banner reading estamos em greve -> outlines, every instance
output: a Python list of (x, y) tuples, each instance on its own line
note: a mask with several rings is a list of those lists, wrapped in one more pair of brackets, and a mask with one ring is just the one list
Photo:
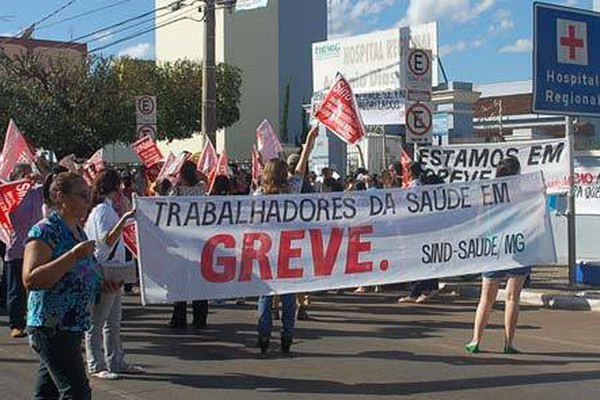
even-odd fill
[(520, 163), (522, 174), (543, 171), (545, 183), (549, 193), (563, 193), (569, 191), (569, 151), (568, 142), (564, 139), (551, 140), (470, 144), (461, 144), (444, 146), (422, 147), (418, 150), (417, 159), (422, 162), (425, 169), (433, 171), (449, 182), (461, 182), (495, 178), (496, 167), (503, 158), (510, 156), (516, 157)]

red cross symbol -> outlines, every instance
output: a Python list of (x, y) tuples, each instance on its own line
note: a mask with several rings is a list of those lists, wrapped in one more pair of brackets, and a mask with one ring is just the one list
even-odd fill
[(574, 60), (576, 59), (576, 52), (577, 48), (584, 48), (584, 41), (576, 37), (575, 26), (569, 24), (568, 29), (568, 37), (561, 37), (560, 42), (561, 46), (565, 46), (569, 47), (569, 59)]

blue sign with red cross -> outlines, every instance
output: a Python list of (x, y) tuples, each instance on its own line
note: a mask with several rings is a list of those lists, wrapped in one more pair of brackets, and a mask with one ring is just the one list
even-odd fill
[(600, 13), (536, 2), (534, 6), (533, 90), (533, 112), (543, 114), (553, 114), (576, 115), (600, 117)]

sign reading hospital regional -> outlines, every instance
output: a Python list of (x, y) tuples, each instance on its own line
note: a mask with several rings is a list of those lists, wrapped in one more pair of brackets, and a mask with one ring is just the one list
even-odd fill
[(533, 61), (534, 71), (533, 111), (538, 113), (574, 115), (600, 116), (600, 40), (600, 14), (588, 11), (541, 3), (534, 3), (534, 57)]
[[(313, 93), (325, 92), (332, 86), (338, 72), (343, 74), (351, 82), (355, 94), (398, 90), (402, 86), (398, 74), (401, 57), (400, 29), (393, 29), (374, 33), (314, 43), (312, 47), (313, 81)], [(438, 34), (437, 23), (432, 22), (410, 27), (410, 41), (415, 47), (432, 50), (433, 56), (433, 66), (438, 54)], [(437, 68), (432, 69), (434, 87), (438, 83)]]
[(330, 290), (348, 287), (379, 285), (447, 276), (453, 276), (555, 262), (555, 249), (548, 216), (542, 176), (538, 173), (495, 180), (420, 187), (409, 190), (399, 189), (313, 195), (158, 197), (136, 197), (135, 202), (143, 303), (147, 304), (197, 299), (213, 299)]

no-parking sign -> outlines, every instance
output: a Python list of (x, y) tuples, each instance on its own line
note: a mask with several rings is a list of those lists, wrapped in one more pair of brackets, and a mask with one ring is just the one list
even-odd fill
[(407, 98), (411, 101), (431, 101), (432, 83), (432, 50), (416, 49), (410, 49), (405, 60), (407, 64), (405, 68), (405, 87), (407, 91)]
[(156, 96), (142, 95), (144, 96), (137, 96), (135, 101), (136, 107), (136, 121), (138, 125), (156, 125), (156, 111), (157, 109)]
[(431, 144), (432, 140), (433, 120), (431, 106), (425, 103), (417, 102), (409, 105), (406, 111), (406, 137), (407, 143)]

